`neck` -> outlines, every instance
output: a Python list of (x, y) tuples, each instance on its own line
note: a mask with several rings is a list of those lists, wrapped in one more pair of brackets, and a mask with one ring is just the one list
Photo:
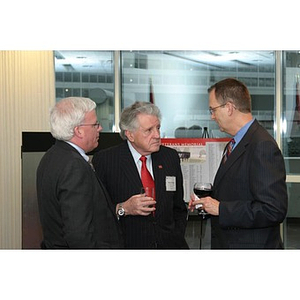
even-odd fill
[(253, 117), (251, 113), (246, 114), (242, 113), (238, 115), (239, 116), (235, 118), (234, 122), (232, 124), (232, 129), (228, 133), (233, 136), (235, 136), (237, 132), (249, 122), (253, 119)]

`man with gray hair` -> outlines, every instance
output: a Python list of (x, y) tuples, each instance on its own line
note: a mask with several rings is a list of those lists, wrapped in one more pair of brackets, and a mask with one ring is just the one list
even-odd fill
[(37, 193), (40, 217), (43, 233), (43, 241), (41, 247), (45, 249), (66, 249), (71, 248), (75, 249), (104, 248), (123, 248), (123, 239), (119, 222), (114, 212), (114, 208), (106, 190), (91, 166), (87, 153), (97, 147), (100, 132), (102, 128), (97, 119), (95, 110), (96, 106), (95, 102), (87, 98), (70, 97), (61, 100), (51, 109), (50, 118), (51, 133), (56, 140), (55, 144), (47, 152), (43, 157), (37, 169)]
[[(125, 248), (132, 249), (148, 249), (152, 248), (165, 249), (184, 249), (189, 248), (184, 238), (186, 225), (187, 209), (183, 197), (183, 181), (179, 157), (177, 151), (161, 145), (160, 130), (161, 115), (158, 107), (148, 102), (137, 102), (123, 110), (120, 121), (121, 137), (125, 140), (120, 145), (94, 153), (93, 161), (96, 172), (107, 189), (116, 208), (115, 212), (120, 220), (123, 229), (125, 240)], [(150, 194), (147, 189), (152, 191)]]

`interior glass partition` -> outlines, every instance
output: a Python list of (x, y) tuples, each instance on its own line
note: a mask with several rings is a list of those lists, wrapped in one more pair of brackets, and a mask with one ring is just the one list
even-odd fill
[(283, 97), (282, 110), (283, 130), (282, 134), (283, 138), (283, 152), (286, 159), (286, 166), (289, 174), (293, 174), (300, 175), (299, 160), (300, 162), (300, 51), (294, 51), (286, 52), (285, 50), (283, 58)]
[[(149, 101), (151, 96), (160, 108), (163, 116), (162, 125), (162, 137), (197, 137), (202, 136), (202, 129), (208, 126), (210, 137), (223, 137), (227, 135), (220, 132), (216, 123), (210, 120), (210, 116), (208, 112), (208, 101), (207, 88), (217, 81), (227, 77), (234, 77), (240, 79), (248, 86), (252, 96), (252, 105), (253, 113), (269, 132), (274, 135), (275, 72), (275, 57), (273, 51), (121, 51), (121, 85), (122, 97), (121, 109), (138, 100)], [(56, 50), (54, 54), (55, 60), (56, 100), (70, 96), (80, 96), (92, 98), (97, 104), (97, 114), (104, 132), (113, 132), (115, 127), (115, 120), (114, 51), (74, 51)]]
[[(121, 51), (120, 62), (114, 62), (114, 51), (55, 51), (56, 95), (57, 100), (69, 96), (78, 96), (89, 97), (97, 103), (97, 114), (105, 132), (114, 132), (116, 106), (122, 109), (137, 100), (146, 101), (152, 100), (160, 108), (163, 116), (161, 132), (163, 137), (201, 137), (203, 128), (208, 127), (210, 137), (224, 137), (225, 134), (220, 132), (215, 122), (211, 121), (208, 109), (208, 101), (207, 88), (214, 83), (226, 77), (235, 77), (244, 82), (249, 88), (252, 98), (252, 108), (253, 114), (264, 127), (275, 137), (275, 122), (282, 122), (281, 146), (285, 160), (288, 177), (289, 208), (287, 218), (284, 223), (283, 232), (285, 247), (289, 249), (294, 248), (300, 249), (300, 245), (293, 239), (300, 231), (298, 225), (300, 218), (300, 126), (299, 82), (300, 70), (300, 56), (299, 51), (282, 51), (282, 65), (280, 71), (283, 87), (281, 96), (276, 95), (275, 58), (275, 51)], [(115, 103), (115, 65), (120, 64), (121, 82), (121, 103)], [(191, 223), (187, 237), (197, 248), (199, 237), (198, 227)], [(281, 120), (276, 120), (276, 102), (280, 102)]]
[(290, 249), (300, 249), (300, 167), (300, 51), (283, 51), (283, 70), (282, 74), (283, 80), (282, 119), (282, 146), (288, 177), (288, 181), (289, 205), (287, 217), (284, 223), (284, 232), (285, 248)]
[(55, 69), (56, 101), (59, 101), (61, 98), (73, 96), (87, 97), (96, 102), (97, 106), (96, 112), (104, 132), (112, 132), (114, 127), (114, 55), (113, 51), (70, 51), (58, 50), (54, 52), (55, 60)]
[(210, 137), (226, 137), (225, 133), (220, 132), (217, 124), (211, 120), (208, 110), (208, 98), (207, 89), (216, 82), (227, 77), (234, 77), (244, 82), (249, 88), (252, 98), (252, 109), (254, 115), (274, 137), (275, 93), (275, 56), (273, 51), (121, 51), (122, 75), (122, 108), (127, 106), (138, 100), (149, 101), (152, 96), (155, 103), (161, 110), (163, 118), (161, 132), (163, 137), (201, 137), (203, 128), (208, 127)]
[(300, 249), (300, 204), (299, 206), (300, 200), (300, 193), (299, 195), (300, 187), (300, 183), (287, 183), (288, 194), (289, 200), (289, 204), (287, 217), (284, 222), (284, 230), (283, 234), (284, 240), (284, 245), (285, 249)]
[[(275, 108), (276, 97), (275, 92), (275, 52), (271, 51), (121, 51), (122, 108), (126, 107), (137, 101), (152, 101), (160, 108), (162, 115), (161, 133), (162, 137), (173, 138), (197, 138), (201, 137), (206, 126), (210, 137), (216, 138), (227, 137), (225, 133), (220, 132), (218, 125), (212, 120), (208, 110), (208, 96), (207, 89), (216, 82), (227, 77), (234, 77), (245, 83), (249, 89), (252, 99), (252, 111), (255, 118), (268, 130), (271, 135), (275, 136), (274, 125), (276, 113)], [(199, 218), (190, 215), (186, 233), (186, 239), (191, 249), (210, 249), (210, 221), (208, 220), (202, 225)], [(203, 236), (200, 232), (204, 232)]]

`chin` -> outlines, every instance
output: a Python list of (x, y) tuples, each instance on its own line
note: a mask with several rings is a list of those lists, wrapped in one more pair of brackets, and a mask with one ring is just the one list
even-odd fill
[(151, 152), (158, 152), (160, 148), (160, 144), (159, 146), (153, 147)]

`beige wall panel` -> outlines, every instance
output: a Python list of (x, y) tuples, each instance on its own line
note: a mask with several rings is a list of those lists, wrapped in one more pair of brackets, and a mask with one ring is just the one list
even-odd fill
[(55, 102), (55, 84), (53, 51), (0, 51), (0, 142), (0, 249), (20, 249), (22, 244), (22, 221), (21, 197), (22, 193), (21, 180), (21, 153), (22, 131), (49, 131), (49, 121), (48, 117), (50, 108)]

